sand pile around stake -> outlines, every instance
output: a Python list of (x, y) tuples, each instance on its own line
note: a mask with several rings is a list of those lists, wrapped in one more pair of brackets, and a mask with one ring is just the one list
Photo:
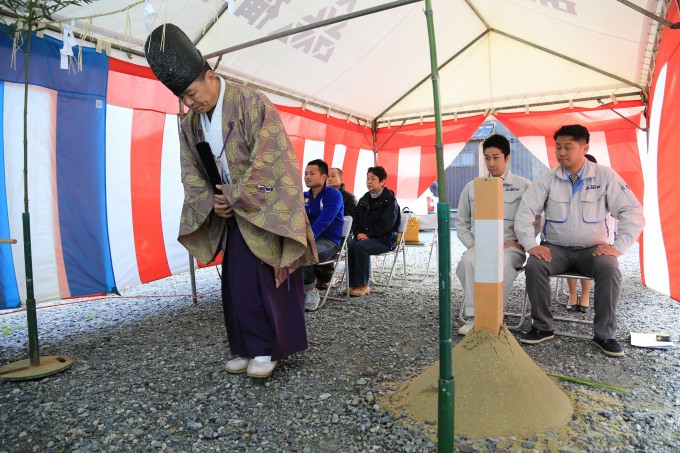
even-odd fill
[[(453, 350), (453, 370), (455, 381), (455, 433), (477, 438), (538, 433), (563, 428), (570, 420), (573, 410), (569, 399), (533, 361), (504, 326), (497, 338), (488, 331), (471, 332)], [(404, 410), (415, 419), (426, 422), (437, 421), (439, 362), (436, 362), (410, 381), (402, 384), (392, 401), (394, 405)]]

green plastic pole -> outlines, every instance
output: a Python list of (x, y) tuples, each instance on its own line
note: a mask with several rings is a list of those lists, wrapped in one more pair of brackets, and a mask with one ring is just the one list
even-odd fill
[(427, 21), (429, 43), (435, 119), (436, 137), (435, 147), (438, 176), (439, 201), (438, 206), (439, 250), (439, 307), (440, 327), (439, 331), (440, 353), (440, 365), (438, 387), (438, 453), (452, 453), (454, 449), (454, 431), (455, 383), (452, 370), (451, 304), (450, 236), (450, 209), (446, 199), (443, 157), (443, 148), (438, 69), (433, 14), (430, 0), (425, 0), (426, 7), (425, 13)]

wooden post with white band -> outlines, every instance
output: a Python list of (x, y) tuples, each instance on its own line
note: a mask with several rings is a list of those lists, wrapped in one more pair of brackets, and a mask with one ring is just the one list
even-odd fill
[(503, 199), (502, 182), (501, 178), (476, 178), (474, 182), (474, 203), (475, 269), (474, 332), (485, 329), (498, 336), (503, 322), (503, 244), (503, 230), (504, 226), (503, 213)]

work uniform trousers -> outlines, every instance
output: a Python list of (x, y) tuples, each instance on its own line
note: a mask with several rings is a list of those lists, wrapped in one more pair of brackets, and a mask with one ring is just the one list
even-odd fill
[[(475, 248), (472, 247), (464, 252), (456, 269), (456, 273), (461, 283), (464, 294), (464, 313), (466, 317), (474, 316), (475, 278)], [(514, 281), (519, 273), (518, 269), (523, 265), (526, 259), (526, 254), (517, 248), (512, 247), (504, 248), (503, 289), (503, 302), (505, 308), (509, 296), (513, 286)]]
[(226, 330), (231, 353), (240, 357), (270, 356), (275, 361), (306, 349), (308, 345), (307, 340), (304, 312), (303, 272), (299, 269), (292, 273), (286, 281), (276, 288), (273, 268), (259, 259), (250, 251), (241, 234), (234, 218), (229, 218), (227, 222), (227, 237), (222, 266), (222, 297)]
[(617, 257), (611, 256), (592, 256), (596, 247), (563, 247), (545, 242), (541, 244), (551, 249), (551, 262), (542, 261), (530, 255), (525, 270), (528, 296), (531, 304), (531, 314), (533, 321), (533, 327), (545, 331), (553, 331), (553, 317), (549, 307), (551, 296), (549, 276), (569, 271), (574, 271), (592, 277), (595, 283), (594, 292), (594, 335), (600, 339), (614, 339), (617, 327), (616, 316), (616, 311), (621, 291), (620, 287), (621, 274)]

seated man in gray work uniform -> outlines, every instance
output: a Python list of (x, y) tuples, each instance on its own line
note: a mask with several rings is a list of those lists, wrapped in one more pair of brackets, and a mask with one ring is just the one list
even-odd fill
[[(521, 343), (534, 344), (554, 338), (553, 317), (549, 309), (550, 295), (549, 276), (571, 270), (593, 277), (595, 285), (594, 302), (594, 343), (608, 356), (624, 356), (623, 348), (616, 340), (616, 311), (620, 296), (620, 273), (618, 259), (636, 240), (645, 224), (641, 205), (623, 179), (611, 168), (590, 162), (583, 157), (588, 152), (590, 134), (583, 125), (562, 126), (554, 135), (556, 146), (555, 151), (559, 166), (540, 175), (524, 195), (515, 219), (515, 230), (520, 243), (530, 254), (526, 267), (526, 286), (531, 306), (532, 328), (520, 337)], [(536, 214), (545, 213), (540, 245), (536, 245), (533, 224)], [(610, 246), (610, 221), (609, 214), (618, 220), (617, 237)]]
[[(503, 299), (505, 307), (512, 288), (513, 283), (526, 259), (525, 251), (517, 241), (514, 227), (515, 215), (523, 195), (531, 184), (528, 180), (512, 173), (508, 167), (510, 160), (510, 144), (507, 138), (498, 134), (490, 135), (484, 142), (482, 146), (485, 163), (489, 177), (500, 177), (503, 181), (503, 235), (504, 239), (503, 262)], [(474, 180), (466, 185), (461, 194), (458, 209), (455, 220), (457, 235), (466, 248), (456, 269), (456, 273), (461, 283), (464, 293), (464, 314), (470, 319), (457, 331), (461, 335), (466, 335), (474, 328), (475, 270), (475, 240), (484, 241), (483, 237), (475, 239), (474, 228)], [(534, 225), (536, 234), (539, 232), (541, 218), (539, 214)]]

